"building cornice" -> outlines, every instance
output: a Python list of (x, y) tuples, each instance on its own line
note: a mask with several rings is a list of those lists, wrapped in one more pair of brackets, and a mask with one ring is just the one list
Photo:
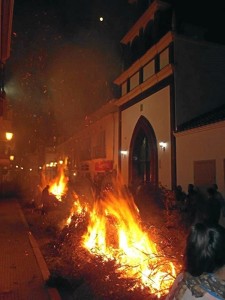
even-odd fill
[(156, 74), (155, 74), (149, 78), (149, 79), (142, 83), (126, 94), (122, 96), (122, 97), (115, 101), (115, 105), (120, 106), (128, 102), (138, 95), (142, 93), (156, 84), (166, 78), (173, 74), (173, 66), (170, 64), (166, 66)]
[(188, 135), (197, 133), (210, 130), (221, 128), (225, 127), (225, 119), (224, 121), (220, 121), (218, 122), (205, 125), (190, 129), (178, 132), (174, 132), (174, 136), (176, 137)]
[(120, 85), (137, 72), (157, 55), (157, 53), (159, 53), (165, 49), (174, 39), (174, 34), (170, 31), (160, 39), (160, 41), (153, 46), (139, 59), (133, 63), (131, 67), (130, 67), (119, 76), (114, 81), (115, 84)]
[(149, 7), (145, 12), (131, 28), (127, 34), (122, 38), (121, 43), (126, 44), (127, 44), (132, 41), (135, 37), (139, 35), (140, 29), (144, 29), (151, 19), (154, 19), (154, 15), (155, 13), (159, 8), (164, 9), (169, 7), (170, 6), (169, 4), (159, 0), (155, 0)]

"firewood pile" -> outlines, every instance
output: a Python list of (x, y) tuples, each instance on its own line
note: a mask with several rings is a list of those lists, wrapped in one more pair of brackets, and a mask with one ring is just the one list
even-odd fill
[[(152, 293), (152, 289), (147, 286), (140, 286), (137, 282), (137, 277), (141, 277), (141, 273), (134, 279), (123, 276), (123, 271), (132, 268), (130, 265), (119, 265), (114, 259), (108, 260), (104, 255), (100, 255), (86, 249), (83, 245), (83, 236), (87, 232), (90, 216), (86, 210), (79, 211), (79, 213), (74, 212), (68, 224), (65, 221), (72, 206), (72, 200), (70, 205), (61, 203), (59, 209), (55, 209), (47, 215), (42, 215), (37, 211), (30, 208), (23, 208), (32, 232), (37, 239), (51, 274), (47, 284), (51, 286), (55, 286), (59, 291), (63, 299), (114, 300), (118, 299), (129, 300), (165, 299), (165, 293)], [(162, 210), (159, 216), (153, 211), (153, 215), (146, 220), (140, 220), (143, 229), (150, 235), (153, 242), (160, 247), (162, 251), (156, 255), (158, 261), (152, 260), (148, 253), (144, 253), (146, 258), (151, 266), (151, 273), (148, 275), (151, 283), (151, 275), (155, 273), (167, 263), (164, 257), (163, 253), (165, 253), (167, 258), (175, 266), (177, 273), (181, 270), (186, 231), (182, 224), (180, 214), (175, 210)], [(117, 222), (109, 215), (109, 227), (113, 227)], [(165, 274), (165, 280), (167, 280), (167, 274)]]
[[(136, 280), (128, 278), (122, 278), (114, 261), (105, 261), (103, 256), (91, 255), (82, 245), (82, 237), (86, 230), (87, 226), (87, 216), (74, 215), (71, 223), (60, 232), (56, 232), (54, 239), (43, 247), (42, 251), (50, 270), (51, 275), (48, 284), (57, 287), (64, 297), (68, 293), (75, 299), (105, 299), (109, 300), (114, 299), (136, 300), (141, 299), (164, 299), (165, 297), (158, 298), (157, 295), (149, 295), (149, 288), (135, 288), (136, 284)], [(184, 233), (182, 232), (171, 235), (166, 228), (158, 228), (150, 224), (144, 224), (147, 231), (151, 232), (151, 236), (156, 243), (160, 243), (160, 247), (170, 255), (171, 259), (179, 268), (182, 261), (182, 252), (178, 248), (174, 250), (178, 239), (182, 239)], [(155, 268), (157, 271), (157, 264)]]

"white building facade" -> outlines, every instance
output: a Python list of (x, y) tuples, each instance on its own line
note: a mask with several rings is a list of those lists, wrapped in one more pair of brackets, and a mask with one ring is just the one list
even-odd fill
[(204, 191), (213, 184), (216, 183), (220, 192), (225, 196), (225, 139), (224, 141), (225, 133), (225, 121), (219, 121), (214, 123), (187, 130), (181, 131), (175, 134), (176, 138), (177, 176), (177, 184), (182, 186), (187, 191), (188, 184), (191, 183), (198, 187)]
[(198, 116), (211, 111), (224, 104), (225, 94), (224, 84), (225, 80), (225, 46), (207, 42), (201, 36), (192, 38), (190, 36), (178, 34), (174, 25), (174, 16), (172, 6), (162, 1), (154, 0), (145, 12), (130, 29), (121, 41), (124, 52), (123, 56), (124, 68), (114, 81), (120, 92), (119, 96), (100, 108), (88, 118), (85, 126), (78, 130), (73, 139), (73, 146), (67, 146), (67, 152), (74, 151), (74, 161), (79, 162), (80, 171), (91, 175), (109, 170), (115, 170), (122, 175), (125, 184), (133, 189), (143, 184), (148, 184), (151, 188), (165, 187), (173, 190), (177, 185), (181, 185), (185, 190), (190, 183), (204, 187), (214, 183), (218, 184), (220, 190), (224, 193), (224, 158), (224, 126), (223, 119), (210, 125), (198, 126), (194, 129), (179, 131), (180, 126)]
[[(173, 25), (173, 14), (170, 6), (166, 3), (157, 0), (152, 2), (147, 10), (137, 21), (121, 41), (124, 48), (124, 54), (125, 66), (123, 71), (113, 82), (120, 87), (120, 96), (115, 103), (119, 108), (119, 168), (126, 184), (130, 186), (137, 186), (141, 184), (148, 184), (153, 187), (163, 186), (169, 189), (173, 189), (181, 182), (185, 189), (187, 184), (196, 182), (189, 173), (190, 178), (185, 181), (182, 177), (189, 176), (181, 171), (184, 158), (182, 154), (180, 138), (177, 146), (175, 133), (181, 124), (203, 113), (211, 110), (224, 103), (225, 91), (221, 82), (225, 79), (223, 63), (225, 56), (225, 47), (204, 41), (202, 38), (194, 39), (177, 33)], [(209, 150), (209, 155), (205, 152), (201, 159), (212, 156)], [(188, 147), (192, 148), (191, 142)], [(199, 161), (201, 155), (199, 152)]]

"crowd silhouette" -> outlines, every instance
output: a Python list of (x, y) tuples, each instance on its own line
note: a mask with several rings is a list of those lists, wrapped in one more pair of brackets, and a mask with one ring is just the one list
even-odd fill
[(198, 187), (192, 184), (188, 185), (187, 193), (185, 193), (180, 185), (177, 186), (175, 190), (176, 206), (184, 216), (184, 218), (188, 224), (186, 225), (190, 226), (193, 224), (200, 222), (206, 222), (212, 224), (219, 224), (220, 220), (225, 217), (225, 200), (221, 193), (218, 190), (217, 184), (214, 184), (207, 189), (206, 192), (201, 191)]

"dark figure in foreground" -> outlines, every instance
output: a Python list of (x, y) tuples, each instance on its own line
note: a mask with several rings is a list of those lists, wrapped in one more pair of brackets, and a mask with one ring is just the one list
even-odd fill
[(189, 184), (188, 187), (188, 191), (186, 199), (186, 208), (188, 216), (188, 219), (191, 225), (193, 223), (195, 218), (196, 212), (196, 205), (197, 199), (196, 199), (198, 195), (198, 191), (197, 190), (193, 184)]
[(215, 191), (215, 196), (217, 200), (218, 198), (219, 203), (220, 201), (221, 212), (224, 218), (225, 216), (225, 200), (221, 193), (218, 191), (218, 187), (217, 184), (213, 184), (213, 186), (212, 186)]
[(181, 186), (182, 185), (178, 185), (175, 190), (175, 194), (177, 206), (180, 211), (186, 211), (186, 205), (185, 201), (187, 196), (185, 192), (183, 190)]
[(42, 206), (42, 214), (46, 214), (48, 211), (50, 205), (51, 197), (49, 191), (50, 186), (49, 185), (45, 185), (47, 186), (42, 190), (41, 200)]
[(218, 188), (217, 184), (213, 184), (212, 188), (214, 189), (216, 198), (220, 201), (221, 205), (223, 205), (225, 201), (222, 195), (218, 190)]
[(197, 299), (206, 300), (225, 299), (225, 229), (218, 225), (207, 225), (203, 223), (196, 223), (191, 229), (187, 239), (185, 257), (185, 266), (184, 270), (176, 279), (166, 300), (193, 300)]
[(200, 222), (204, 222), (208, 221), (210, 216), (209, 205), (208, 197), (207, 197), (196, 187), (192, 184), (189, 184), (188, 189), (188, 194), (186, 200), (187, 221), (187, 225), (188, 227), (192, 226), (192, 225)]
[(207, 191), (208, 195), (208, 200), (209, 218), (209, 222), (213, 224), (218, 224), (219, 222), (221, 211), (221, 202), (217, 195), (217, 194), (216, 190), (212, 187), (210, 189), (209, 187)]

